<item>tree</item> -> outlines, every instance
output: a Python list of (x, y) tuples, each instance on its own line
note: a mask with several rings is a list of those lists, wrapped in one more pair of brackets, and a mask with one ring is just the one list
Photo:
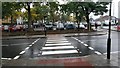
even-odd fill
[(50, 9), (50, 13), (49, 11), (50, 15), (50, 19), (51, 17), (53, 24), (57, 18), (57, 14), (59, 9), (58, 7), (59, 5), (55, 2), (48, 2), (47, 6), (48, 5)]
[(82, 2), (80, 6), (81, 6), (86, 18), (86, 20), (88, 24), (87, 26), (88, 30), (91, 30), (91, 25), (89, 21), (89, 16), (91, 12), (92, 14), (92, 12), (96, 15), (102, 15), (108, 11), (107, 6), (109, 3), (105, 2), (95, 2), (97, 3), (93, 2)]
[(107, 5), (110, 3), (104, 2), (95, 2), (97, 3), (93, 2), (69, 2), (68, 4), (63, 7), (63, 9), (65, 12), (72, 13), (76, 15), (76, 18), (79, 26), (79, 23), (83, 18), (84, 15), (88, 24), (87, 26), (88, 30), (91, 30), (91, 26), (89, 20), (89, 16), (91, 12), (92, 14), (92, 12), (96, 15), (102, 15), (108, 11), (107, 9)]
[(22, 4), (20, 1), (19, 3), (13, 2), (3, 2), (2, 5), (2, 16), (3, 20), (5, 18), (11, 17), (11, 25), (13, 22), (13, 16), (16, 16), (14, 14), (18, 11), (19, 12), (20, 10), (21, 12)]
[[(46, 16), (47, 18), (48, 16), (48, 14), (50, 10), (48, 6), (46, 5), (42, 5), (39, 3), (35, 3), (34, 5), (35, 11), (37, 15), (38, 19), (43, 21)], [(43, 23), (44, 23), (45, 22), (43, 22)]]

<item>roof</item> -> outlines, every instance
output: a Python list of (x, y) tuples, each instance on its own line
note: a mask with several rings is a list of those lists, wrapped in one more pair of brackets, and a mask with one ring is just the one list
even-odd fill
[[(100, 21), (109, 20), (110, 16), (106, 15), (107, 16), (102, 16), (99, 18), (94, 21)], [(116, 17), (112, 16), (111, 15), (112, 18), (110, 19), (118, 19)]]

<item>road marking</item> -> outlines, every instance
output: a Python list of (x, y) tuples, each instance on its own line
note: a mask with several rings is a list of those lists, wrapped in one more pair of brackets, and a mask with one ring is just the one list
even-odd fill
[(78, 52), (81, 53), (83, 52)]
[(78, 53), (78, 51), (76, 50), (62, 50), (60, 51), (44, 51), (43, 50), (42, 55), (48, 55), (61, 54), (69, 54), (74, 53)]
[(52, 42), (48, 41), (47, 40), (46, 44), (53, 43), (68, 43), (70, 41), (50, 41)]
[(63, 41), (68, 41), (66, 40), (47, 40), (47, 42), (51, 42), (56, 41), (56, 42)]
[(39, 38), (33, 42), (32, 45), (33, 45), (41, 38)]
[(14, 57), (14, 59), (17, 59), (21, 56), (17, 55), (19, 56)]
[(95, 49), (91, 47), (87, 47), (91, 50), (93, 50)]
[(27, 50), (31, 47), (27, 47), (27, 48), (24, 49)]
[(1, 45), (4, 46), (10, 46), (8, 45)]
[(59, 43), (57, 44), (45, 44), (45, 46), (49, 46), (60, 45), (71, 45), (71, 43)]
[(0, 58), (3, 60), (11, 60), (13, 58)]
[[(60, 41), (64, 40), (68, 40), (66, 38), (62, 38), (60, 39), (61, 38), (57, 39), (57, 40), (62, 40)], [(56, 39), (52, 38), (54, 39), (51, 38), (46, 39), (49, 40), (56, 40)]]
[(100, 52), (96, 51), (94, 52), (98, 55), (102, 55)]
[(74, 39), (83, 44), (85, 43), (80, 40), (74, 37), (71, 37)]
[(74, 46), (58, 46), (54, 47), (42, 47), (42, 50), (51, 49), (72, 49), (70, 48), (74, 49)]
[(85, 43), (81, 41), (82, 45), (83, 44)]
[[(120, 52), (120, 51), (114, 51), (112, 52), (109, 53), (116, 53)], [(106, 55), (108, 53), (103, 53)]]
[(89, 46), (86, 44), (82, 44), (87, 47)]
[(18, 54), (21, 54), (15, 57), (14, 58), (14, 59), (18, 59), (20, 56), (20, 55), (24, 54), (26, 50), (27, 50), (39, 40), (41, 38), (39, 38), (32, 43), (32, 44), (25, 48), (26, 49)]
[(25, 53), (25, 51), (23, 51), (19, 53), (21, 54), (21, 55)]
[(32, 45), (29, 45), (30, 48)]
[[(71, 37), (81, 43), (85, 46), (87, 47), (91, 50), (94, 50), (94, 48), (90, 47), (87, 46), (90, 46), (86, 44), (78, 39), (74, 37)], [(103, 54), (97, 51), (95, 51), (96, 54), (101, 55)]]

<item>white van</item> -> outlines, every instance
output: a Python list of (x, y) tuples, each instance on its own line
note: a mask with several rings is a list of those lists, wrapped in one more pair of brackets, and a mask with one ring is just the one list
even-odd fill
[(57, 29), (64, 29), (64, 24), (62, 23), (57, 23)]

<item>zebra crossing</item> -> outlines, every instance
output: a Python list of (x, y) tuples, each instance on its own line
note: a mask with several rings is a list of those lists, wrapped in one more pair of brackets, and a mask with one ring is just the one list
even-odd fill
[(54, 37), (56, 38), (52, 37), (48, 37), (46, 42), (44, 46), (42, 47), (41, 51), (41, 55), (44, 56), (58, 56), (56, 57), (63, 56), (64, 57), (68, 56), (72, 56), (76, 55), (74, 56), (78, 55), (78, 52), (74, 46), (64, 37)]

